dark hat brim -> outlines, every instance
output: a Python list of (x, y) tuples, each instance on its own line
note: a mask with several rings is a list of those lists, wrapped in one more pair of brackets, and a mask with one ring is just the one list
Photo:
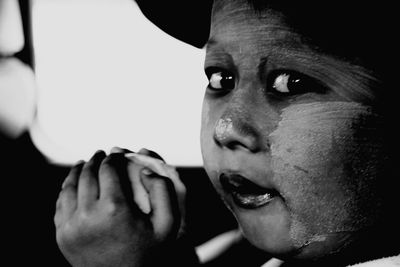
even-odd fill
[(153, 23), (162, 30), (171, 36), (179, 40), (201, 49), (206, 44), (209, 35), (211, 11), (213, 2), (213, 0), (187, 1), (189, 0), (176, 1), (136, 0), (136, 2), (144, 15)]

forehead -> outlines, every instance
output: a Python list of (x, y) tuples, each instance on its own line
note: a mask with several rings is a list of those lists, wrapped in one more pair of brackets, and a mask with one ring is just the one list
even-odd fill
[(284, 25), (283, 16), (270, 9), (264, 9), (256, 12), (247, 2), (242, 0), (234, 1), (230, 1), (216, 0), (213, 7), (211, 21), (211, 25), (210, 38), (223, 34), (235, 36), (241, 34), (249, 35), (260, 34), (265, 30), (273, 27), (278, 28)]
[[(206, 50), (214, 52), (219, 50), (224, 52), (239, 51), (244, 55), (255, 54), (262, 51), (264, 57), (267, 56), (264, 52), (268, 51), (277, 53), (288, 48), (291, 50), (299, 50), (295, 48), (304, 48), (304, 43), (301, 42), (301, 37), (286, 23), (285, 18), (282, 14), (271, 9), (265, 9), (257, 11), (245, 1), (240, 0), (236, 1), (229, 1), (217, 0), (214, 5), (212, 15), (210, 37)], [(276, 51), (271, 51), (276, 47)]]
[[(213, 47), (214, 48), (223, 47), (227, 52), (230, 48), (242, 51), (246, 50), (255, 52), (266, 47), (272, 52), (275, 52), (270, 49), (278, 48), (276, 52), (284, 50), (307, 50), (308, 44), (303, 36), (291, 26), (285, 14), (281, 11), (266, 7), (256, 9), (245, 0), (232, 1), (216, 0), (213, 7), (210, 36), (207, 48)], [(217, 43), (220, 46), (212, 46)]]
[[(214, 0), (211, 22), (210, 38), (221, 35), (223, 30), (238, 35), (242, 35), (247, 32), (247, 36), (265, 34), (269, 28), (269, 33), (279, 33), (278, 29), (282, 27), (296, 33), (302, 39), (302, 43), (307, 43), (322, 52), (343, 58), (358, 64), (367, 64), (374, 65), (378, 54), (386, 51), (383, 46), (382, 38), (386, 38), (389, 24), (379, 14), (385, 12), (384, 5), (378, 6), (368, 3), (363, 3), (361, 11), (359, 3), (339, 1), (319, 1), (315, 0), (301, 1), (277, 0)], [(224, 39), (228, 37), (225, 31)], [(272, 31), (273, 27), (277, 30)]]

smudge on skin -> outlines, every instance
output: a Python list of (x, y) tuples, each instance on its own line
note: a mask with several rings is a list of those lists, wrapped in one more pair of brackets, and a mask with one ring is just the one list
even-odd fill
[(373, 113), (371, 108), (352, 102), (315, 102), (311, 103), (293, 105), (283, 109), (280, 122), (277, 128), (270, 136), (271, 144), (272, 166), (274, 173), (274, 181), (278, 186), (290, 213), (291, 218), (290, 235), (296, 248), (301, 248), (315, 242), (324, 242), (327, 235), (334, 238), (336, 233), (348, 233), (357, 231), (373, 223), (378, 213), (380, 202), (374, 184), (382, 166), (382, 143), (380, 131), (380, 117)]
[(325, 235), (316, 235), (309, 241), (312, 242), (321, 242), (326, 240), (327, 238), (327, 236)]
[(215, 134), (217, 139), (220, 140), (224, 140), (227, 138), (227, 134), (232, 133), (233, 123), (231, 118), (222, 118), (218, 120), (215, 129)]

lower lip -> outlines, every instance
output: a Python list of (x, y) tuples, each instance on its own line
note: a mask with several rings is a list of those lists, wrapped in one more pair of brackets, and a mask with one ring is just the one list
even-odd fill
[(246, 209), (255, 209), (266, 205), (271, 202), (274, 198), (273, 194), (267, 193), (260, 195), (241, 194), (236, 192), (232, 192), (230, 193), (235, 204), (240, 207)]

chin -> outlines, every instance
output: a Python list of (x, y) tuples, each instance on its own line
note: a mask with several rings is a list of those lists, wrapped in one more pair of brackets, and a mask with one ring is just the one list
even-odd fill
[[(352, 232), (338, 232), (326, 234), (315, 234), (305, 241), (300, 242), (294, 238), (300, 234), (293, 234), (293, 227), (290, 214), (287, 210), (283, 202), (278, 199), (264, 207), (252, 210), (247, 210), (228, 203), (237, 220), (244, 237), (254, 246), (277, 258), (284, 260), (315, 261), (321, 259), (333, 257), (342, 253), (352, 242), (354, 238)], [(302, 231), (300, 228), (296, 230)]]
[(232, 204), (228, 200), (229, 207), (238, 221), (239, 226), (245, 238), (253, 245), (269, 254), (279, 258), (288, 257), (296, 251), (296, 247), (292, 241), (290, 234), (290, 216), (284, 204), (279, 198), (266, 205), (256, 209), (244, 209)]

